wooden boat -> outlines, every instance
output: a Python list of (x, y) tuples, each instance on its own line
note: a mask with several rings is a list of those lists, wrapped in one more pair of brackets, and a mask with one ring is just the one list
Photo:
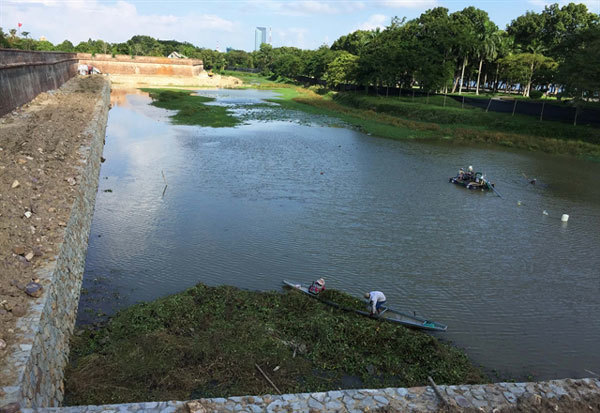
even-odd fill
[(449, 182), (466, 187), (467, 189), (476, 190), (480, 190), (485, 191), (490, 190), (496, 192), (493, 184), (488, 181), (482, 174), (481, 172), (477, 172), (473, 175), (465, 174), (461, 176), (459, 175), (449, 178)]
[(448, 329), (446, 325), (420, 317), (415, 314), (412, 315), (395, 310), (388, 307), (382, 307), (382, 312), (378, 315), (371, 316), (369, 312), (344, 307), (336, 303), (319, 298), (318, 295), (309, 292), (308, 287), (305, 287), (299, 284), (295, 284), (285, 280), (284, 279), (283, 284), (288, 287), (295, 289), (303, 293), (324, 303), (343, 310), (346, 311), (351, 311), (357, 314), (368, 317), (404, 325), (408, 327), (431, 331), (445, 332)]

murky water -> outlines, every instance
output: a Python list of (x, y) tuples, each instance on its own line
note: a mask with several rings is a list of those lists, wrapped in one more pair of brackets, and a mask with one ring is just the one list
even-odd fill
[[(340, 122), (269, 107), (251, 108), (272, 92), (240, 91), (200, 91), (233, 108), (246, 124), (235, 128), (218, 129), (169, 125), (167, 111), (149, 106), (147, 96), (130, 95), (110, 112), (100, 183), (88, 252), (79, 322), (89, 322), (97, 312), (111, 313), (117, 308), (181, 291), (198, 282), (261, 290), (279, 289), (282, 278), (303, 283), (324, 276), (328, 285), (357, 295), (374, 288), (384, 291), (391, 306), (420, 313), (450, 326), (442, 336), (465, 350), (474, 362), (497, 371), (501, 378), (536, 378), (587, 377), (600, 372), (600, 188), (600, 164), (554, 156), (440, 144), (393, 141), (371, 137), (352, 130), (326, 126)], [(448, 183), (448, 177), (470, 163), (487, 174), (503, 197), (470, 191)], [(563, 212), (571, 215), (568, 223), (560, 223)], [(534, 186), (526, 178), (538, 178)]]

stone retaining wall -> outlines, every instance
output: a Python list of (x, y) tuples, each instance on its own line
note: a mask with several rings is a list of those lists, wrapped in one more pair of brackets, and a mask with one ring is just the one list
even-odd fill
[(59, 406), (63, 398), (63, 372), (68, 360), (68, 346), (75, 322), (79, 299), (89, 235), (96, 195), (110, 99), (110, 83), (106, 81), (101, 92), (101, 96), (96, 105), (90, 123), (82, 135), (80, 175), (76, 179), (79, 184), (69, 220), (65, 229), (64, 240), (54, 262), (49, 264), (37, 273), (38, 278), (43, 280), (45, 293), (34, 301), (26, 316), (18, 320), (16, 328), (19, 343), (17, 350), (8, 356), (5, 365), (14, 372), (18, 372), (16, 379), (11, 385), (0, 388), (0, 408), (11, 403), (19, 403), (22, 407), (41, 406)]
[(47, 52), (27, 51), (12, 49), (0, 49), (0, 117), (16, 108), (30, 101), (41, 92), (57, 88), (76, 74), (77, 66), (77, 58), (75, 53)]
[[(600, 379), (567, 379), (542, 382), (518, 383), (502, 383), (478, 385), (436, 386), (445, 401), (441, 400), (432, 387), (343, 390), (315, 393), (234, 397), (224, 398), (202, 399), (188, 402), (174, 401), (121, 404), (97, 406), (81, 406), (47, 409), (43, 410), (47, 412), (68, 413), (99, 412), (108, 413), (132, 413), (141, 412), (156, 413), (193, 412), (201, 413), (218, 412), (245, 412), (254, 413), (265, 412), (270, 413), (283, 412), (306, 413), (323, 412), (358, 413), (378, 410), (388, 412), (434, 412), (448, 404), (447, 411), (475, 411), (479, 412), (510, 411), (512, 407), (517, 411), (596, 411), (600, 404)], [(23, 409), (24, 413), (39, 411), (34, 409)]]
[(98, 54), (94, 55), (83, 53), (77, 53), (80, 64), (92, 65), (97, 68), (103, 73), (109, 74), (136, 75), (182, 76), (192, 77), (197, 76), (203, 72), (203, 64), (202, 60), (196, 59), (171, 59), (163, 57), (135, 56), (119, 55), (113, 56), (106, 54)]

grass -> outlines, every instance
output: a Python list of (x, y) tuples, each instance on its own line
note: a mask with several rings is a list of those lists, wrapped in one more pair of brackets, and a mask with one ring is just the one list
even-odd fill
[[(386, 138), (399, 139), (436, 139), (453, 141), (458, 144), (471, 143), (483, 143), (554, 154), (564, 154), (588, 158), (594, 160), (600, 160), (600, 129), (586, 126), (574, 126), (566, 123), (546, 121), (541, 122), (534, 117), (493, 112), (486, 112), (482, 109), (465, 106), (462, 110), (461, 103), (447, 97), (445, 108), (443, 104), (443, 96), (430, 96), (428, 104), (425, 96), (412, 98), (412, 96), (392, 97), (369, 96), (362, 93), (335, 93), (319, 87), (305, 88), (264, 78), (254, 86), (260, 89), (271, 89), (280, 92), (280, 97), (272, 100), (285, 108), (334, 117), (368, 134)], [(257, 79), (261, 75), (253, 74), (248, 78)]]
[[(184, 400), (194, 398), (271, 393), (275, 392), (255, 368), (255, 362), (263, 369), (282, 392), (312, 392), (336, 389), (344, 386), (344, 378), (359, 379), (364, 387), (410, 386), (427, 385), (428, 374), (439, 384), (479, 383), (487, 380), (479, 369), (473, 366), (462, 352), (424, 333), (396, 325), (362, 317), (333, 308), (295, 291), (283, 293), (246, 291), (227, 286), (211, 287), (200, 284), (181, 293), (148, 303), (136, 305), (120, 312), (99, 330), (78, 330), (71, 342), (71, 361), (66, 371), (66, 405), (120, 403), (153, 400)], [(338, 299), (342, 297), (351, 303), (354, 299), (339, 292), (327, 292)]]
[(336, 101), (344, 105), (373, 111), (422, 122), (433, 123), (464, 128), (468, 126), (496, 132), (527, 135), (568, 140), (579, 140), (600, 146), (600, 129), (584, 126), (575, 127), (572, 125), (560, 122), (541, 122), (531, 116), (519, 115), (512, 116), (508, 114), (495, 112), (486, 112), (480, 109), (464, 110), (460, 108), (460, 102), (453, 101), (457, 105), (443, 107), (423, 104), (424, 98), (420, 98), (420, 103), (414, 103), (410, 104), (397, 99), (363, 95), (352, 93), (345, 93), (336, 95)]
[(197, 125), (211, 127), (230, 127), (238, 125), (240, 121), (230, 114), (226, 107), (203, 104), (214, 100), (214, 98), (192, 95), (190, 91), (177, 89), (166, 89), (142, 88), (143, 91), (148, 92), (153, 101), (152, 105), (165, 109), (176, 110), (176, 114), (171, 116), (173, 123), (187, 125)]

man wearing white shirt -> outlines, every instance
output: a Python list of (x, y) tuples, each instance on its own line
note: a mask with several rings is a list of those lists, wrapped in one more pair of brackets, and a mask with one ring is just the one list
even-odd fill
[(382, 292), (378, 291), (372, 291), (364, 294), (365, 298), (369, 299), (370, 315), (373, 316), (376, 311), (378, 315), (381, 311), (381, 306), (385, 304), (386, 300), (385, 296)]

